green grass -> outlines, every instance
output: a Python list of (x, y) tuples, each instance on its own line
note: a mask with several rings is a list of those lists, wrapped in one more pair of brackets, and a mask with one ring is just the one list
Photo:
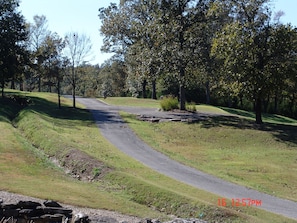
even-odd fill
[[(160, 108), (160, 100), (144, 99), (140, 98), (128, 97), (110, 97), (105, 99), (100, 99), (103, 101), (107, 103), (112, 105), (123, 106), (128, 106), (145, 107), (156, 108), (156, 109)], [(196, 111), (198, 112), (218, 114), (225, 115), (236, 115), (242, 118), (244, 118), (250, 120), (255, 120), (255, 116), (254, 112), (224, 107), (218, 107), (210, 105), (200, 104), (195, 106)], [(293, 125), (297, 124), (297, 120), (296, 120), (286, 117), (280, 115), (266, 114), (264, 112), (263, 117), (263, 121), (266, 122), (270, 123), (289, 124), (293, 124)], [(191, 106), (193, 106), (192, 103)]]
[[(263, 113), (262, 117), (264, 122), (266, 123), (270, 123), (287, 124), (297, 125), (297, 120), (283, 116), (280, 115)], [(255, 113), (250, 111), (246, 111), (238, 109), (231, 108), (221, 107), (222, 110), (231, 114), (237, 115), (240, 117), (250, 120), (255, 120)]]
[(105, 99), (99, 99), (109, 104), (115, 105), (126, 106), (147, 107), (154, 108), (160, 108), (160, 100), (146, 99), (131, 97), (109, 97)]
[[(1, 131), (0, 140), (0, 189), (46, 199), (52, 199), (60, 202), (82, 206), (112, 210), (141, 217), (159, 218), (163, 219), (169, 214), (184, 217), (201, 217), (206, 220), (230, 222), (293, 222), (282, 217), (263, 211), (252, 208), (217, 208), (218, 196), (199, 190), (166, 177), (151, 170), (122, 153), (104, 139), (100, 134), (89, 113), (81, 106), (77, 109), (71, 109), (71, 101), (63, 99), (63, 106), (61, 110), (57, 109), (56, 95), (44, 93), (22, 93), (32, 99), (32, 104), (24, 109), (16, 104), (10, 102), (6, 104), (5, 99), (0, 99), (0, 127)], [(73, 149), (82, 151), (99, 160), (112, 169), (112, 171), (96, 182), (82, 182), (74, 179), (63, 172), (61, 168), (56, 167), (48, 158), (54, 156), (58, 158), (66, 154), (66, 152)]]
[(260, 129), (251, 122), (247, 120), (234, 117), (216, 118), (194, 124), (176, 123), (177, 122), (153, 124), (136, 120), (134, 116), (122, 112), (122, 115), (129, 124), (132, 129), (145, 141), (153, 147), (174, 159), (193, 167), (235, 183), (247, 186), (266, 193), (292, 200), (297, 201), (297, 193), (296, 189), (297, 181), (297, 127), (289, 125), (268, 124)]

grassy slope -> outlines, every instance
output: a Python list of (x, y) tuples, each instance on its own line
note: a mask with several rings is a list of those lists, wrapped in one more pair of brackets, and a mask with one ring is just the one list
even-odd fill
[[(179, 161), (196, 168), (230, 181), (253, 188), (260, 191), (288, 199), (297, 200), (297, 193), (296, 189), (297, 181), (297, 164), (296, 159), (297, 155), (296, 146), (297, 128), (293, 126), (285, 127), (281, 130), (272, 125), (270, 130), (266, 131), (240, 126), (238, 127), (230, 125), (232, 121), (218, 121), (214, 124), (215, 121), (194, 124), (174, 123), (162, 123), (156, 124), (141, 122), (135, 119), (133, 116), (122, 113), (124, 118), (139, 136), (156, 149)], [(286, 142), (285, 138), (293, 139), (287, 141)]]
[[(122, 115), (138, 135), (155, 148), (175, 159), (186, 164), (233, 182), (247, 186), (266, 193), (297, 201), (297, 194), (296, 190), (297, 180), (297, 164), (296, 160), (297, 152), (297, 121), (289, 118), (277, 115), (264, 114), (262, 119), (266, 122), (265, 126), (260, 128), (253, 124), (254, 117), (254, 113), (235, 109), (225, 108), (221, 108), (205, 105), (196, 105), (197, 110), (201, 112), (208, 112), (222, 114), (234, 114), (240, 117), (216, 118), (203, 122), (189, 125), (182, 123), (165, 123), (155, 124), (140, 122), (136, 120), (133, 116), (122, 113)], [(145, 99), (120, 98), (110, 98), (108, 102), (114, 104), (125, 104), (145, 106)], [(155, 108), (159, 101), (155, 101)], [(148, 99), (152, 105), (152, 100)]]
[[(218, 197), (172, 180), (148, 169), (120, 152), (106, 141), (99, 133), (97, 128), (92, 121), (90, 114), (81, 109), (74, 110), (65, 106), (65, 103), (69, 105), (69, 101), (63, 101), (64, 107), (61, 111), (56, 108), (56, 96), (49, 94), (28, 94), (36, 103), (16, 114), (19, 109), (18, 105), (0, 106), (0, 128), (2, 132), (0, 142), (0, 173), (0, 189), (21, 193), (46, 199), (54, 199), (62, 202), (84, 206), (114, 210), (143, 217), (164, 217), (164, 214), (153, 210), (148, 206), (160, 211), (181, 216), (203, 217), (205, 219), (220, 219), (225, 222), (272, 222), (284, 222), (284, 218), (262, 211), (251, 208), (235, 208), (221, 209), (216, 206)], [(82, 150), (103, 162), (107, 165), (113, 167), (114, 171), (106, 176), (98, 182), (87, 183), (74, 180), (63, 173), (61, 169), (54, 167), (47, 159), (45, 155), (62, 154), (73, 148)], [(12, 122), (19, 128), (12, 128)], [(18, 117), (11, 122), (16, 115)], [(0, 101), (2, 105), (5, 101)], [(240, 214), (237, 209), (241, 209)]]

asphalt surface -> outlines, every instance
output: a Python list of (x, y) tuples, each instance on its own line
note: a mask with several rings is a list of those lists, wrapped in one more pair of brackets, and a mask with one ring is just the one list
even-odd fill
[[(251, 199), (251, 202), (261, 202), (261, 205), (258, 203), (258, 205), (254, 204), (253, 206), (273, 213), (282, 215), (297, 220), (297, 203), (295, 202), (279, 198), (269, 195), (241, 186), (228, 182), (213, 176), (184, 165), (171, 159), (163, 154), (153, 149), (137, 137), (131, 129), (122, 120), (118, 113), (119, 110), (142, 115), (149, 115), (157, 117), (161, 117), (165, 115), (171, 115), (174, 117), (175, 113), (164, 113), (153, 109), (119, 106), (113, 106), (107, 105), (95, 99), (85, 98), (77, 98), (76, 100), (80, 103), (85, 105), (89, 109), (93, 115), (94, 119), (102, 134), (106, 138), (120, 150), (149, 167), (167, 176), (195, 187), (218, 195), (218, 198), (237, 199), (242, 199), (244, 198)], [(247, 203), (250, 201), (246, 200)]]

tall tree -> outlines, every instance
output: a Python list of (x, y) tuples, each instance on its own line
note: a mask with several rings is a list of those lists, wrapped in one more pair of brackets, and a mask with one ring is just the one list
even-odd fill
[(287, 58), (293, 56), (289, 46), (293, 36), (288, 32), (284, 32), (283, 28), (275, 26), (271, 24), (270, 13), (266, 0), (258, 0), (250, 1), (246, 0), (232, 1), (231, 14), (233, 21), (225, 26), (221, 33), (218, 34), (213, 43), (212, 53), (224, 61), (224, 69), (227, 73), (224, 77), (227, 83), (236, 83), (240, 85), (244, 94), (254, 101), (256, 117), (256, 123), (262, 124), (262, 113), (263, 99), (267, 97), (273, 90), (276, 83), (281, 83), (280, 80), (285, 77), (281, 75), (281, 68), (284, 61), (282, 58)]
[(156, 0), (151, 1), (143, 0), (128, 0), (120, 2), (122, 3), (118, 6), (112, 4), (107, 8), (101, 8), (99, 16), (102, 21), (101, 33), (105, 35), (103, 51), (116, 53), (122, 56), (123, 59), (129, 67), (128, 71), (130, 72), (129, 77), (134, 80), (141, 81), (136, 85), (142, 85), (142, 96), (145, 97), (146, 87), (147, 83), (150, 82), (152, 86), (152, 98), (156, 99), (156, 80), (160, 72), (160, 67), (157, 61), (159, 57), (157, 55), (156, 42), (158, 33), (157, 33), (156, 28), (157, 24), (154, 22), (157, 18), (156, 14), (160, 5), (160, 1)]
[(2, 98), (4, 95), (4, 91), (5, 83), (10, 80), (13, 80), (18, 72), (22, 64), (20, 60), (26, 53), (25, 46), (25, 42), (27, 38), (27, 34), (26, 30), (24, 17), (18, 12), (19, 1), (15, 0), (0, 0), (0, 55), (0, 82), (2, 90)]
[(167, 64), (167, 68), (168, 72), (173, 74), (179, 83), (179, 93), (180, 109), (185, 111), (186, 95), (186, 89), (193, 79), (192, 65), (194, 56), (197, 54), (195, 42), (197, 35), (193, 36), (192, 32), (195, 27), (201, 23), (205, 23), (203, 6), (209, 1), (179, 0), (175, 1), (167, 0), (162, 0), (160, 9), (162, 13), (159, 26), (159, 36), (163, 41), (161, 42), (162, 46), (162, 51), (163, 63)]
[(56, 91), (58, 95), (58, 102), (59, 108), (61, 107), (61, 103), (60, 98), (61, 94), (60, 92), (61, 86), (61, 82), (63, 79), (63, 74), (67, 63), (66, 62), (66, 58), (62, 58), (62, 51), (65, 47), (65, 43), (63, 39), (59, 37), (57, 33), (53, 33), (49, 35), (48, 35), (45, 40), (44, 40), (40, 50), (43, 55), (44, 59), (43, 65), (45, 69), (45, 79), (48, 79), (45, 83), (49, 88), (50, 93), (52, 91), (52, 87), (55, 87)]
[(48, 24), (47, 26), (48, 21), (44, 15), (38, 16), (40, 15), (36, 15), (33, 17), (34, 23), (30, 24), (28, 24), (29, 36), (29, 45), (28, 47), (31, 53), (31, 66), (33, 74), (33, 80), (37, 80), (37, 85), (39, 93), (41, 91), (42, 83), (43, 69), (42, 71), (44, 61), (46, 60), (42, 48), (44, 45), (44, 43), (51, 34), (49, 30), (48, 29)]
[(66, 35), (65, 40), (66, 45), (65, 49), (65, 53), (69, 59), (70, 61), (70, 75), (68, 75), (68, 78), (71, 84), (72, 88), (73, 104), (73, 108), (77, 107), (76, 106), (76, 102), (75, 100), (76, 94), (76, 81), (77, 83), (79, 77), (77, 73), (78, 69), (77, 68), (81, 65), (86, 63), (90, 56), (91, 55), (92, 45), (90, 38), (84, 34), (80, 34), (75, 32), (71, 32)]

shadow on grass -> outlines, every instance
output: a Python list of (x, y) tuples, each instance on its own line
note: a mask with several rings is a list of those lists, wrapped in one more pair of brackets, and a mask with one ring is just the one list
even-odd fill
[(58, 108), (58, 104), (42, 98), (33, 96), (28, 97), (32, 100), (32, 104), (27, 108), (39, 113), (55, 118), (63, 119), (76, 120), (87, 121), (91, 121), (92, 119), (89, 112), (85, 109), (75, 108), (68, 106), (62, 105), (61, 108)]
[[(67, 106), (63, 105), (59, 110), (57, 103), (50, 101), (46, 99), (34, 96), (30, 96), (30, 94), (14, 92), (6, 92), (6, 97), (0, 99), (0, 121), (11, 123), (13, 121), (17, 121), (22, 118), (22, 114), (19, 112), (27, 110), (44, 115), (45, 119), (49, 118), (60, 119), (60, 120), (83, 121), (87, 124), (93, 123), (92, 115), (86, 109), (74, 108)], [(78, 124), (77, 122), (71, 123), (60, 122), (56, 119), (55, 124), (66, 125), (72, 126)], [(26, 100), (26, 104), (22, 104), (16, 99), (22, 99), (22, 101)], [(52, 122), (54, 121), (50, 120)]]
[(2, 98), (1, 96), (0, 101), (0, 121), (9, 123), (15, 118), (17, 114), (23, 107), (14, 102), (11, 98)]
[(251, 129), (259, 131), (266, 131), (271, 133), (276, 139), (278, 141), (288, 144), (288, 145), (293, 147), (297, 146), (297, 126), (287, 124), (283, 124), (267, 123), (260, 125), (256, 124), (254, 121), (247, 119), (234, 116), (218, 116), (214, 117), (211, 117), (206, 120), (201, 122), (202, 126), (202, 128), (225, 127), (229, 127), (237, 129)]
[(233, 114), (249, 118), (255, 118), (255, 117), (254, 113), (247, 111), (236, 109), (232, 108), (220, 107), (221, 109), (230, 113), (231, 114)]
[[(263, 112), (262, 117), (264, 121), (280, 123), (287, 124), (296, 124), (297, 122), (296, 120), (279, 115), (264, 113)], [(255, 113), (250, 111), (246, 111), (238, 109), (222, 107), (219, 107), (222, 109), (230, 113), (231, 114), (238, 115), (246, 118), (255, 119)]]

